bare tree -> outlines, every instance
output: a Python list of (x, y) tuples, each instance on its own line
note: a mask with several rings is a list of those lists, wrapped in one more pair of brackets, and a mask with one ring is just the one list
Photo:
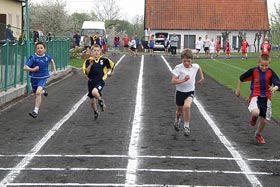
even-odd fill
[(95, 14), (97, 20), (102, 21), (111, 20), (116, 20), (120, 18), (120, 9), (117, 4), (116, 1), (117, 0), (103, 0), (101, 1), (98, 2), (100, 3), (96, 3), (95, 6), (93, 14)]

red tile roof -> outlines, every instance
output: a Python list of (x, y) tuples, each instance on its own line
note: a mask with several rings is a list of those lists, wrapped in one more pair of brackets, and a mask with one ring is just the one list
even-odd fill
[(236, 30), (240, 31), (247, 30), (269, 30), (269, 26), (267, 6), (266, 0), (145, 0), (145, 29), (150, 28), (154, 30), (226, 30)]

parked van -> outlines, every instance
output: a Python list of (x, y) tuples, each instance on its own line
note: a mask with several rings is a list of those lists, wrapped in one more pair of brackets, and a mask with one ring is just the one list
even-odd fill
[(105, 23), (100, 21), (84, 21), (82, 26), (81, 35), (81, 41), (83, 41), (83, 36), (84, 38), (85, 33), (89, 33), (88, 34), (90, 37), (93, 33), (96, 34), (98, 32), (100, 36), (106, 36)]

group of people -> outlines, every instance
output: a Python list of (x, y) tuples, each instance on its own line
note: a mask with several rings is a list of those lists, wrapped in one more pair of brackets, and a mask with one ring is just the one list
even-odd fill
[(123, 47), (123, 52), (127, 52), (131, 55), (130, 56), (136, 57), (138, 53), (138, 50), (140, 42), (137, 34), (134, 34), (131, 38), (125, 33), (123, 38), (121, 39), (119, 34), (117, 33), (116, 33), (113, 39), (114, 48), (113, 55), (116, 55), (120, 53), (120, 48), (121, 42)]
[[(261, 53), (258, 60), (258, 65), (249, 69), (239, 77), (239, 79), (235, 93), (236, 96), (239, 97), (242, 83), (247, 81), (251, 82), (250, 88), (251, 92), (248, 100), (249, 104), (248, 108), (251, 114), (250, 125), (253, 126), (257, 126), (255, 133), (255, 139), (260, 145), (265, 143), (262, 133), (267, 123), (271, 119), (272, 109), (271, 100), (272, 96), (275, 91), (280, 91), (280, 81), (278, 76), (270, 67), (270, 58), (269, 53), (270, 49), (270, 45), (266, 37), (261, 47)], [(174, 125), (174, 129), (179, 132), (180, 128), (180, 124), (183, 122), (185, 136), (190, 136), (190, 113), (191, 107), (195, 93), (195, 88), (196, 74), (198, 73), (200, 77), (197, 83), (203, 84), (204, 78), (201, 67), (197, 64), (193, 64), (193, 55), (191, 49), (185, 49), (181, 54), (181, 64), (177, 65), (172, 71), (172, 76), (171, 83), (176, 86), (176, 92), (175, 96), (176, 106), (176, 111)], [(245, 49), (248, 45), (244, 39), (242, 45), (242, 54), (245, 53)], [(206, 52), (208, 47), (204, 45)], [(201, 36), (198, 40), (201, 41)]]
[[(88, 79), (88, 96), (91, 101), (91, 106), (94, 112), (94, 119), (96, 120), (100, 114), (97, 108), (97, 102), (102, 110), (100, 111), (105, 111), (106, 106), (104, 101), (101, 96), (102, 96), (101, 92), (105, 85), (105, 81), (108, 76), (112, 76), (114, 73), (114, 62), (108, 58), (101, 56), (101, 49), (98, 44), (94, 44), (90, 49), (90, 56), (85, 62), (83, 66), (83, 72), (87, 75)], [(39, 41), (35, 44), (35, 54), (31, 55), (25, 64), (24, 70), (29, 72), (30, 77), (31, 81), (32, 91), (35, 96), (35, 105), (33, 110), (29, 114), (33, 119), (38, 117), (43, 95), (47, 97), (48, 93), (46, 87), (47, 80), (50, 76), (48, 65), (51, 64), (53, 71), (53, 75), (57, 75), (56, 66), (54, 61), (50, 55), (46, 53), (46, 46), (43, 42)]]

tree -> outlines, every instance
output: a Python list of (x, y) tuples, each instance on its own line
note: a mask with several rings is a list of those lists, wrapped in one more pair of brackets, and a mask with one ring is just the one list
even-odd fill
[(94, 12), (92, 12), (93, 16), (96, 16), (96, 20), (105, 22), (107, 20), (116, 20), (120, 18), (120, 9), (116, 3), (116, 0), (104, 0), (97, 3), (95, 5)]
[(69, 23), (69, 17), (65, 9), (66, 5), (66, 2), (62, 0), (47, 0), (42, 3), (38, 5), (32, 4), (31, 2), (30, 7), (30, 29), (33, 30), (38, 30), (38, 29), (42, 30), (45, 35), (47, 32), (51, 32), (55, 35), (65, 35), (66, 32), (70, 30), (71, 26)]
[(78, 31), (81, 30), (83, 22), (86, 21), (95, 21), (95, 16), (92, 16), (92, 14), (82, 13), (75, 13), (71, 14), (70, 18), (70, 22), (73, 23), (73, 27), (72, 32), (74, 32), (78, 30)]
[(275, 13), (273, 13), (271, 14), (270, 25), (270, 29), (269, 36), (272, 44), (276, 44), (279, 45), (280, 43), (280, 2), (277, 7), (275, 3), (274, 5), (275, 9)]

